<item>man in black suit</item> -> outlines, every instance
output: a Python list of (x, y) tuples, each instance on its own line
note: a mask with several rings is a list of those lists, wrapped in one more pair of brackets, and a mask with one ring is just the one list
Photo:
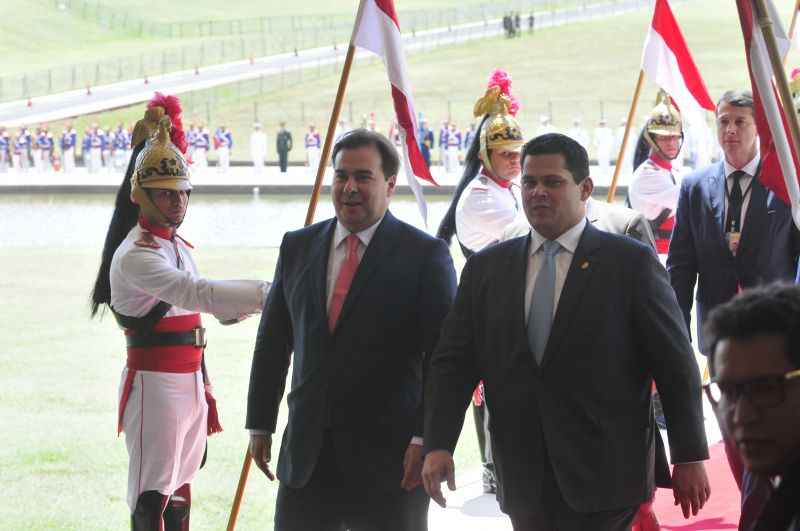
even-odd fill
[(651, 497), (654, 487), (655, 426), (650, 391), (653, 378), (659, 387), (667, 422), (673, 469), (673, 491), (686, 516), (701, 509), (710, 492), (703, 462), (708, 456), (701, 406), (699, 374), (677, 304), (665, 272), (652, 250), (629, 238), (600, 231), (587, 222), (585, 204), (593, 189), (586, 150), (564, 134), (545, 134), (534, 139), (523, 147), (522, 193), (524, 209), (532, 228), (528, 235), (499, 244), (474, 255), (465, 266), (454, 306), (446, 320), (429, 369), (426, 391), (424, 486), (434, 500), (444, 505), (440, 482), (446, 479), (451, 489), (455, 487), (452, 456), (472, 387), (482, 378), (492, 416), (491, 430), (502, 510), (510, 515), (515, 531), (627, 530), (639, 505)]
[(287, 171), (288, 159), (288, 154), (293, 146), (292, 136), (285, 126), (285, 122), (280, 122), (280, 127), (276, 135), (276, 148), (279, 158), (280, 173), (284, 173)]
[(716, 116), (718, 139), (724, 153), (723, 160), (689, 174), (681, 184), (675, 223), (667, 260), (667, 269), (687, 326), (690, 326), (695, 286), (697, 286), (697, 344), (701, 354), (709, 353), (701, 333), (709, 312), (716, 306), (727, 301), (743, 289), (777, 280), (793, 280), (798, 252), (798, 236), (792, 222), (790, 209), (756, 179), (760, 164), (757, 131), (754, 119), (752, 94), (748, 91), (727, 91), (717, 104)]
[(333, 148), (335, 174), (331, 193), (337, 217), (284, 235), (273, 284), (258, 331), (252, 366), (246, 425), (251, 431), (250, 451), (257, 465), (270, 479), (271, 434), (275, 432), (278, 412), (292, 353), (292, 386), (287, 398), (289, 414), (276, 470), (280, 483), (276, 504), (275, 529), (279, 531), (376, 530), (418, 531), (427, 529), (428, 498), (421, 486), (423, 412), (422, 408), (423, 370), (437, 341), (442, 322), (451, 305), (456, 286), (455, 272), (446, 244), (394, 218), (387, 208), (394, 191), (399, 159), (395, 149), (384, 136), (361, 129), (345, 134)]
[[(717, 104), (716, 115), (718, 139), (724, 153), (723, 160), (694, 172), (685, 178), (681, 185), (672, 238), (667, 259), (667, 269), (688, 330), (690, 326), (695, 286), (697, 305), (697, 348), (706, 356), (709, 350), (702, 332), (710, 311), (733, 298), (740, 290), (777, 280), (793, 280), (800, 247), (798, 233), (792, 222), (790, 208), (762, 185), (756, 176), (760, 166), (752, 94), (748, 91), (727, 91)], [(756, 516), (760, 499), (768, 485), (747, 473), (730, 437), (723, 431), (725, 450), (732, 473), (742, 492), (742, 510), (740, 526), (745, 529)]]

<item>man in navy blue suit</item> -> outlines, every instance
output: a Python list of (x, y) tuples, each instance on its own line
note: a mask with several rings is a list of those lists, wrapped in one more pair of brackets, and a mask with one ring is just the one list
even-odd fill
[(276, 472), (280, 481), (275, 512), (276, 531), (378, 530), (415, 531), (427, 529), (428, 498), (421, 486), (423, 409), (422, 398), (424, 367), (438, 339), (441, 324), (452, 303), (457, 283), (448, 245), (396, 219), (387, 209), (394, 190), (400, 158), (391, 143), (379, 133), (358, 129), (343, 136), (333, 148), (334, 173), (332, 196), (336, 217), (284, 235), (272, 288), (259, 329), (252, 364), (246, 426), (251, 432), (250, 451), (257, 465), (270, 479), (271, 435), (276, 429), (278, 411), (292, 354), (292, 383), (287, 398), (289, 412)]
[[(777, 280), (793, 280), (798, 252), (798, 233), (792, 222), (790, 209), (756, 179), (761, 162), (757, 148), (757, 131), (754, 119), (752, 94), (748, 91), (727, 91), (717, 104), (716, 117), (719, 142), (724, 153), (723, 160), (694, 172), (684, 179), (681, 186), (672, 238), (667, 259), (667, 269), (688, 329), (690, 323), (694, 292), (697, 285), (697, 345), (701, 353), (708, 355), (708, 345), (701, 333), (711, 309), (728, 301), (743, 289)], [(725, 448), (733, 474), (743, 493), (743, 521), (751, 516), (748, 500), (752, 489), (759, 490), (743, 474), (742, 463), (729, 438), (725, 436)]]

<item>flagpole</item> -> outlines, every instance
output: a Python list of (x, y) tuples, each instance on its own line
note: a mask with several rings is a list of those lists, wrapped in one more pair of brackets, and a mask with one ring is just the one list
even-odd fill
[(309, 204), (305, 221), (305, 226), (310, 225), (313, 221), (323, 179), (333, 143), (335, 133), (336, 125), (339, 119), (350, 72), (352, 65), (355, 52), (355, 46), (351, 40), (347, 52), (332, 112), (330, 118), (316, 177)]
[[(788, 33), (789, 42), (793, 41), (796, 29), (796, 25), (798, 14), (799, 9), (800, 11), (800, 0), (796, 0), (793, 11)], [(783, 59), (783, 63), (784, 69), (788, 63), (788, 57), (791, 50), (791, 46)]]
[(634, 117), (644, 79), (644, 70), (640, 68), (640, 71), (630, 109), (628, 114), (625, 131), (622, 140), (619, 152), (616, 161), (613, 177), (608, 191), (607, 202), (612, 203), (614, 202), (619, 175), (624, 161), (624, 157)]
[(790, 91), (788, 79), (778, 47), (773, 25), (768, 12), (765, 0), (755, 0), (757, 11), (756, 15), (758, 23), (761, 28), (775, 76), (775, 82), (787, 122), (788, 122), (791, 140), (795, 153), (798, 153), (798, 146), (800, 146), (800, 123)]
[[(343, 68), (325, 138), (317, 172), (305, 219), (304, 226), (311, 225), (313, 221), (328, 160), (334, 139), (335, 129), (338, 122), (355, 53), (354, 37), (363, 11), (363, 0), (359, 4), (358, 11), (354, 25), (354, 32), (347, 50)], [(250, 469), (251, 458), (248, 445), (233, 502), (226, 531), (234, 531), (237, 519)]]

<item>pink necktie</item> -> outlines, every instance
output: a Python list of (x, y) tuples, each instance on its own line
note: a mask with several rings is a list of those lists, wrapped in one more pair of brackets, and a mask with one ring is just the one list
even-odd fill
[(347, 255), (338, 276), (334, 287), (328, 314), (329, 316), (329, 331), (333, 331), (341, 312), (344, 302), (357, 270), (359, 263), (358, 252), (359, 239), (355, 234), (351, 234), (346, 238), (347, 244)]

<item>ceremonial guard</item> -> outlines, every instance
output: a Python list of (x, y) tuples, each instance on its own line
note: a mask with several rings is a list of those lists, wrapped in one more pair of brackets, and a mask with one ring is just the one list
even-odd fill
[(188, 128), (185, 135), (187, 144), (187, 158), (190, 162), (191, 165), (194, 160), (194, 151), (197, 138), (199, 134), (199, 131), (195, 124), (191, 123)]
[(629, 201), (632, 208), (642, 213), (649, 221), (656, 238), (656, 247), (659, 255), (667, 255), (674, 222), (680, 187), (673, 173), (672, 161), (678, 157), (683, 139), (681, 116), (665, 91), (660, 91), (656, 105), (653, 109), (643, 131), (642, 136), (649, 147), (649, 157), (635, 169), (629, 191)]
[(468, 150), (476, 136), (477, 131), (476, 130), (476, 126), (475, 122), (471, 122), (468, 129), (466, 130), (463, 137), (463, 149)]
[(131, 141), (130, 134), (121, 122), (113, 135), (113, 166), (115, 170), (123, 170), (127, 159), (128, 151)]
[(102, 154), (105, 147), (105, 136), (96, 124), (93, 124), (88, 136), (89, 140), (89, 172), (92, 173), (99, 171), (103, 166)]
[(92, 315), (96, 315), (101, 305), (107, 305), (124, 331), (127, 344), (127, 363), (121, 378), (118, 431), (124, 431), (129, 458), (128, 497), (133, 531), (188, 531), (191, 500), (190, 483), (201, 466), (205, 454), (207, 435), (221, 430), (204, 361), (205, 333), (199, 312), (211, 313), (224, 324), (236, 322), (261, 310), (268, 287), (267, 282), (251, 280), (212, 280), (200, 277), (191, 255), (192, 245), (175, 233), (184, 218), (191, 189), (186, 161), (181, 152), (187, 147), (180, 123), (180, 108), (177, 98), (157, 94), (132, 134), (135, 147), (116, 200), (116, 207), (107, 234), (100, 268), (92, 295)]
[(442, 125), (439, 132), (438, 142), (439, 158), (440, 165), (445, 166), (446, 157), (446, 153), (448, 142), (448, 138), (449, 130), (448, 121), (446, 120), (442, 122)]
[(0, 128), (0, 172), (5, 173), (8, 169), (10, 157), (10, 139), (7, 130), (4, 128)]
[(209, 131), (201, 124), (198, 128), (194, 137), (192, 161), (192, 165), (196, 168), (206, 168), (208, 165), (207, 156), (210, 145)]
[(589, 136), (587, 131), (582, 125), (582, 119), (579, 117), (574, 117), (572, 127), (567, 131), (567, 135), (577, 141), (582, 147), (588, 151), (589, 147)]
[(218, 158), (218, 171), (225, 173), (228, 171), (230, 164), (230, 157), (233, 144), (232, 134), (225, 125), (224, 125), (216, 130), (214, 142)]
[(19, 130), (18, 134), (14, 139), (12, 157), (14, 166), (22, 171), (26, 171), (30, 166), (30, 162), (29, 155), (31, 142), (30, 135), (26, 127), (22, 126)]
[(40, 171), (49, 171), (52, 167), (52, 160), (54, 144), (54, 140), (52, 135), (49, 131), (47, 126), (43, 125), (41, 128), (36, 141), (39, 151)]
[(75, 168), (75, 152), (77, 141), (77, 132), (71, 124), (68, 124), (63, 131), (60, 140), (60, 145), (62, 156), (62, 161), (64, 172), (72, 172)]
[(609, 176), (610, 170), (610, 163), (612, 155), (612, 151), (614, 144), (614, 138), (612, 130), (608, 127), (605, 118), (601, 118), (596, 129), (595, 128), (593, 142), (598, 168), (598, 176), (604, 178)]
[[(465, 258), (500, 241), (507, 226), (514, 222), (520, 205), (518, 187), (512, 189), (512, 181), (520, 176), (520, 147), (524, 142), (522, 131), (515, 118), (519, 105), (510, 92), (511, 78), (505, 71), (498, 69), (490, 76), (487, 93), (477, 101), (474, 108), (474, 116), (481, 119), (477, 132), (479, 141), (471, 143), (465, 159), (464, 172), (450, 205), (436, 235), (449, 243), (455, 233)], [(483, 487), (485, 492), (496, 492), (496, 483), (489, 430), (488, 414), (481, 385), (474, 392), (473, 411), (483, 466)]]
[(322, 143), (320, 135), (313, 124), (310, 124), (308, 131), (305, 135), (304, 142), (308, 167), (311, 174), (316, 176), (320, 160)]
[(429, 128), (427, 120), (423, 119), (420, 120), (418, 139), (420, 151), (428, 168), (431, 166), (431, 151), (434, 144), (434, 132)]
[(447, 150), (445, 156), (445, 168), (448, 173), (457, 171), (459, 167), (459, 157), (461, 152), (462, 142), (462, 137), (460, 131), (458, 131), (456, 124), (450, 123), (449, 129), (447, 135)]
[(260, 123), (255, 123), (250, 138), (250, 152), (253, 165), (254, 174), (260, 176), (263, 174), (267, 148), (267, 139), (266, 135), (263, 131)]
[(97, 128), (97, 135), (99, 135), (101, 139), (101, 151), (102, 167), (106, 169), (107, 171), (112, 169), (112, 132), (110, 128)]
[(278, 131), (276, 135), (276, 150), (278, 154), (279, 161), (279, 165), (281, 173), (286, 173), (288, 165), (288, 155), (293, 146), (292, 134), (285, 127), (285, 122), (280, 122)]

